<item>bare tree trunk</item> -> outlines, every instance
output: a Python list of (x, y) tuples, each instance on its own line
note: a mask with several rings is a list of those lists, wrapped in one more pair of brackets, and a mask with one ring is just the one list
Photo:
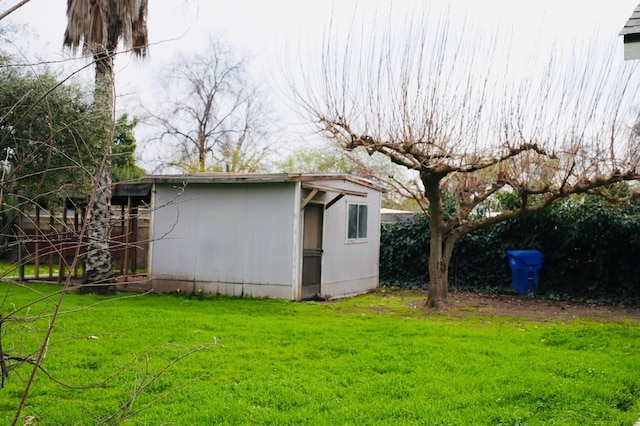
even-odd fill
[(429, 219), (430, 235), (430, 250), (428, 258), (429, 282), (429, 291), (427, 304), (432, 307), (441, 307), (447, 305), (448, 279), (448, 268), (450, 257), (444, 249), (445, 233), (445, 221), (441, 190), (440, 189), (441, 177), (432, 175), (423, 175), (422, 179), (425, 189), (425, 194), (429, 202), (430, 215)]
[(201, 142), (199, 143), (198, 152), (198, 168), (199, 172), (204, 173), (206, 169), (206, 149), (204, 145), (204, 137), (200, 135)]
[[(442, 228), (437, 224), (430, 224), (431, 233), (430, 248), (430, 252), (428, 260), (429, 278), (429, 287), (427, 305), (436, 308), (445, 307), (447, 304), (448, 282), (448, 261), (443, 254), (442, 237)], [(434, 228), (436, 228), (434, 235)]]
[(87, 235), (88, 243), (84, 275), (84, 282), (92, 288), (87, 287), (83, 290), (106, 294), (114, 292), (115, 288), (112, 284), (113, 274), (112, 259), (109, 244), (110, 238), (111, 172), (110, 161), (114, 121), (114, 89), (113, 56), (107, 49), (95, 55), (96, 63), (96, 74), (94, 100), (99, 111), (103, 111), (104, 117), (102, 122), (105, 127), (103, 131), (98, 133), (103, 137), (104, 155), (97, 168), (93, 181), (95, 192), (88, 206), (88, 224)]

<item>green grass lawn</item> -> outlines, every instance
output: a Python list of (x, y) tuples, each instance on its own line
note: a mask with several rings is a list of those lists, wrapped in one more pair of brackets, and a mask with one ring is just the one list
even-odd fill
[[(19, 264), (4, 260), (0, 260), (0, 277), (19, 277)], [(50, 269), (48, 262), (44, 262), (39, 265), (39, 273), (41, 277), (48, 277)], [(36, 271), (35, 264), (25, 264), (25, 276), (34, 276)], [(57, 276), (59, 270), (59, 266), (57, 262), (53, 266), (52, 270), (54, 276)]]
[[(640, 326), (637, 322), (605, 323), (583, 320), (570, 323), (537, 322), (515, 318), (450, 318), (407, 307), (399, 297), (384, 297), (374, 294), (324, 303), (219, 297), (189, 298), (170, 295), (147, 295), (130, 298), (69, 295), (63, 300), (66, 313), (59, 318), (43, 366), (51, 375), (68, 386), (80, 387), (100, 382), (120, 371), (112, 379), (87, 389), (68, 388), (39, 373), (22, 416), (34, 416), (36, 425), (93, 425), (119, 408), (137, 388), (174, 358), (192, 348), (217, 342), (215, 346), (187, 356), (165, 372), (134, 401), (133, 409), (153, 405), (124, 424), (239, 425), (632, 425), (640, 416)], [(48, 318), (26, 322), (4, 322), (2, 343), (6, 352), (31, 349), (41, 341)], [(11, 374), (0, 393), (0, 424), (10, 424), (30, 369), (26, 365)], [(61, 287), (30, 284), (31, 290), (0, 283), (3, 315), (35, 298), (38, 293), (49, 294)], [(52, 303), (46, 301), (28, 307), (29, 316), (51, 311)]]

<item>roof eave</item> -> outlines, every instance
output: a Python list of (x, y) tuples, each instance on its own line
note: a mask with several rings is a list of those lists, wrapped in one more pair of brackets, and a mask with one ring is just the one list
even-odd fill
[(345, 173), (276, 173), (272, 174), (234, 173), (204, 173), (200, 174), (162, 175), (154, 175), (144, 177), (156, 183), (179, 184), (233, 183), (274, 183), (297, 182), (309, 182), (327, 180), (342, 180), (351, 182), (377, 190), (381, 192), (386, 192), (386, 188), (374, 181)]

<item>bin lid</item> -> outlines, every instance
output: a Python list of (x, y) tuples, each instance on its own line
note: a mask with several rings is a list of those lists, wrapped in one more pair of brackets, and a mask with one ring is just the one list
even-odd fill
[(511, 265), (514, 265), (516, 260), (521, 263), (527, 266), (541, 266), (543, 259), (543, 253), (538, 250), (507, 250), (507, 252)]
[(543, 255), (541, 251), (537, 250), (507, 250), (507, 254), (509, 254), (515, 256), (536, 255)]

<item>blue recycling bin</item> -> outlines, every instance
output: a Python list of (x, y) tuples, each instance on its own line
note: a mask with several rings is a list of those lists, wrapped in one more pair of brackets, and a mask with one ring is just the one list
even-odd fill
[(512, 284), (515, 290), (521, 295), (525, 295), (529, 293), (534, 293), (538, 291), (538, 274), (543, 262), (543, 253), (537, 250), (507, 250), (508, 259), (512, 274)]

